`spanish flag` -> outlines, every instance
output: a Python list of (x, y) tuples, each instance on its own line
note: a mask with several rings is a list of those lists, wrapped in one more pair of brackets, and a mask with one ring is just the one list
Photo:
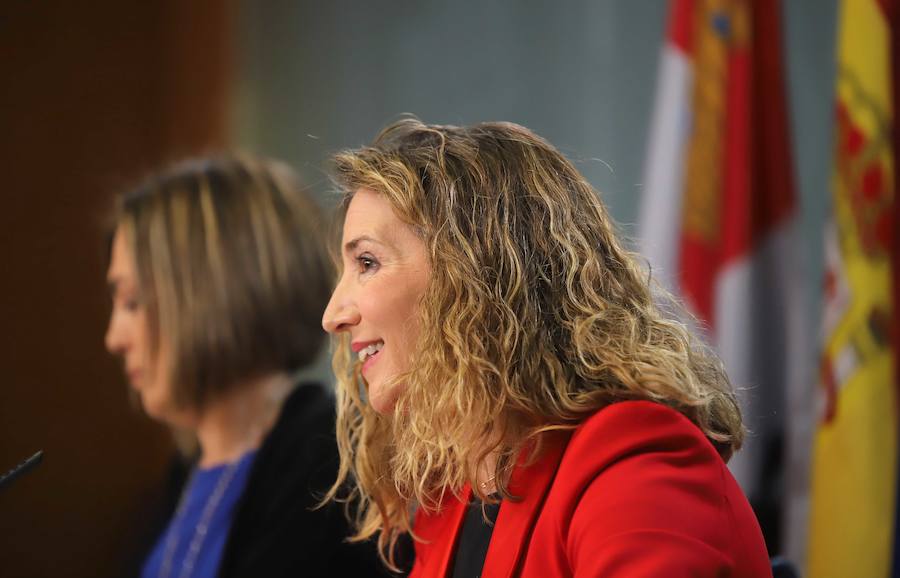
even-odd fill
[(886, 577), (896, 573), (894, 550), (898, 459), (898, 403), (896, 370), (896, 314), (892, 283), (892, 260), (896, 258), (895, 102), (892, 85), (892, 4), (891, 0), (841, 0), (839, 4), (832, 209), (825, 240), (826, 274), (819, 398), (819, 422), (814, 442), (810, 510), (807, 575), (815, 577)]

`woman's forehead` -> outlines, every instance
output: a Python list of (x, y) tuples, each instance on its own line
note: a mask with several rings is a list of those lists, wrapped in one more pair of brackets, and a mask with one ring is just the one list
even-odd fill
[(360, 189), (351, 200), (345, 216), (342, 240), (342, 252), (346, 255), (350, 255), (361, 246), (380, 246), (395, 254), (399, 258), (417, 258), (421, 255), (425, 255), (425, 242), (415, 228), (399, 218), (387, 198), (382, 194), (366, 189)]
[(395, 233), (399, 227), (409, 227), (399, 219), (387, 199), (382, 195), (367, 189), (359, 189), (352, 198), (345, 214), (343, 232), (343, 241), (345, 245), (356, 240), (370, 240), (385, 242)]

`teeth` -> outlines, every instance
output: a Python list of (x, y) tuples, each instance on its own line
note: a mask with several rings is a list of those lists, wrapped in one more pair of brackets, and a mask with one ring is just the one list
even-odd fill
[(373, 355), (382, 349), (384, 344), (383, 342), (379, 341), (379, 342), (371, 344), (358, 352), (358, 358), (360, 362), (364, 362), (369, 356)]

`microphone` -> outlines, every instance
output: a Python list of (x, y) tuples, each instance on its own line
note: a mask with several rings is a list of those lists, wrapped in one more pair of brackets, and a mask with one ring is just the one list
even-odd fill
[(43, 451), (42, 449), (16, 466), (0, 477), (0, 489), (2, 489), (23, 474), (34, 468), (41, 463), (43, 456)]

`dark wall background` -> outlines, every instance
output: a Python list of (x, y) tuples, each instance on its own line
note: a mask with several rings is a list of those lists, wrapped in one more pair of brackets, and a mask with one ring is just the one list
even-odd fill
[(132, 559), (141, 533), (149, 527), (160, 483), (172, 451), (168, 435), (131, 407), (118, 364), (106, 355), (102, 344), (108, 310), (102, 218), (115, 192), (160, 163), (182, 155), (225, 144), (231, 59), (231, 8), (227, 2), (214, 0), (123, 2), (109, 0), (83, 1), (4, 1), (0, 16), (0, 257), (0, 470), (4, 471), (39, 448), (46, 451), (43, 465), (0, 492), (0, 577), (121, 576)]

